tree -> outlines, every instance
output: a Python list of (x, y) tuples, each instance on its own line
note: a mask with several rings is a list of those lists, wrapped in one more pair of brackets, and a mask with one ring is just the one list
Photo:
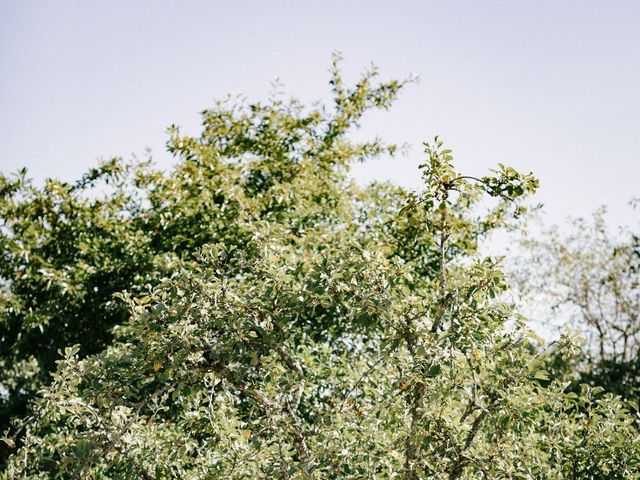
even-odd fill
[(569, 324), (584, 337), (585, 343), (581, 358), (573, 358), (574, 363), (559, 368), (566, 373), (577, 373), (579, 381), (601, 386), (630, 400), (637, 398), (640, 386), (640, 364), (637, 359), (640, 348), (640, 259), (637, 236), (628, 231), (614, 237), (605, 221), (606, 210), (602, 208), (595, 212), (591, 220), (580, 218), (568, 223), (568, 230), (563, 232), (556, 227), (533, 239), (525, 239), (522, 244), (526, 253), (519, 262), (516, 273), (524, 295), (538, 305), (551, 305), (542, 309), (543, 320), (549, 321), (557, 317), (564, 317)]
[[(36, 187), (23, 170), (14, 177), (0, 176), (0, 243), (3, 252), (0, 262), (0, 393), (0, 431), (6, 430), (11, 419), (25, 416), (27, 403), (41, 386), (48, 384), (61, 350), (77, 343), (80, 356), (98, 353), (112, 341), (114, 328), (129, 319), (130, 312), (115, 294), (125, 292), (137, 297), (146, 295), (160, 280), (195, 259), (202, 245), (220, 243), (229, 247), (247, 245), (257, 226), (266, 222), (274, 228), (283, 228), (295, 235), (329, 222), (346, 222), (353, 201), (369, 199), (347, 177), (348, 164), (397, 150), (378, 141), (354, 143), (346, 135), (368, 109), (388, 108), (406, 82), (394, 81), (374, 85), (377, 70), (367, 71), (352, 89), (344, 86), (335, 57), (331, 79), (334, 96), (334, 109), (306, 108), (297, 101), (274, 96), (267, 103), (235, 104), (226, 99), (203, 112), (203, 131), (200, 139), (181, 135), (177, 127), (171, 127), (168, 149), (179, 161), (168, 175), (154, 169), (150, 161), (134, 162), (113, 159), (90, 171), (74, 184), (49, 179), (42, 188)], [(390, 197), (403, 195), (396, 188)], [(0, 466), (7, 451), (0, 451)], [(378, 208), (386, 208), (382, 202), (376, 202)]]
[[(352, 88), (345, 87), (335, 62), (331, 79), (335, 108), (306, 110), (298, 102), (224, 107), (205, 112), (201, 137), (184, 137), (174, 130), (170, 148), (179, 155), (178, 175), (145, 174), (137, 184), (147, 190), (135, 213), (159, 252), (176, 251), (164, 268), (153, 267), (155, 287), (118, 293), (126, 319), (115, 325), (113, 341), (101, 351), (84, 356), (78, 347), (67, 347), (50, 384), (32, 404), (29, 417), (15, 424), (24, 437), (8, 432), (4, 440), (14, 448), (2, 478), (269, 478), (298, 479), (369, 478), (636, 478), (640, 448), (636, 422), (616, 397), (585, 387), (579, 396), (565, 394), (566, 383), (548, 380), (543, 355), (535, 350), (535, 339), (514, 310), (499, 299), (506, 287), (497, 259), (480, 257), (476, 243), (522, 210), (519, 200), (536, 189), (537, 180), (503, 165), (483, 178), (464, 176), (452, 169), (453, 156), (438, 138), (426, 147), (422, 190), (413, 194), (383, 183), (360, 188), (348, 179), (349, 164), (386, 151), (380, 140), (356, 146), (348, 140), (348, 130), (369, 107), (388, 107), (403, 82), (370, 85), (375, 72), (369, 72)], [(487, 212), (481, 208), (486, 196), (495, 199)], [(572, 342), (563, 339), (568, 353)]]

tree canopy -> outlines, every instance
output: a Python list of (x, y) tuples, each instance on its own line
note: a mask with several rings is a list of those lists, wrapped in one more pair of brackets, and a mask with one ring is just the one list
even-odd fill
[[(51, 180), (38, 189), (23, 175), (0, 178), (2, 310), (0, 362), (2, 366), (4, 442), (7, 454), (2, 478), (129, 478), (242, 479), (247, 478), (316, 479), (637, 478), (640, 471), (640, 438), (636, 416), (618, 397), (586, 384), (576, 393), (563, 378), (549, 378), (545, 347), (503, 295), (508, 288), (498, 259), (481, 256), (478, 242), (525, 211), (522, 200), (537, 190), (537, 179), (503, 165), (479, 178), (456, 172), (452, 153), (437, 137), (425, 146), (421, 189), (414, 192), (383, 182), (360, 187), (348, 176), (351, 164), (397, 152), (378, 139), (358, 144), (349, 135), (368, 110), (389, 108), (407, 81), (377, 81), (377, 70), (369, 70), (352, 86), (345, 85), (336, 56), (329, 79), (334, 103), (310, 107), (276, 96), (263, 103), (224, 101), (203, 112), (201, 136), (186, 136), (173, 126), (167, 148), (176, 156), (176, 167), (168, 173), (157, 171), (150, 162), (109, 161), (72, 184)], [(570, 337), (561, 338), (562, 354), (570, 358), (578, 348)]]
[(552, 367), (556, 375), (576, 376), (575, 389), (582, 383), (605, 387), (608, 391), (617, 393), (635, 404), (640, 390), (640, 363), (638, 356), (640, 345), (640, 253), (638, 235), (626, 228), (617, 235), (613, 234), (605, 221), (606, 207), (595, 212), (592, 219), (577, 218), (566, 224), (564, 229), (553, 227), (534, 237), (527, 237), (522, 241), (524, 252), (511, 270), (524, 300), (537, 306), (542, 321), (557, 323), (557, 317), (563, 318), (585, 339), (584, 348), (566, 364), (553, 356)]

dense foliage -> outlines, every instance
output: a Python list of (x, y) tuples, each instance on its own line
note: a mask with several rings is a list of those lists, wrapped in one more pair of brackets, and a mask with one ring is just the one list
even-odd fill
[(129, 318), (129, 310), (113, 294), (125, 290), (137, 297), (191, 259), (204, 244), (224, 243), (227, 247), (245, 245), (259, 224), (284, 225), (293, 235), (330, 220), (349, 222), (345, 208), (360, 195), (346, 178), (347, 163), (395, 150), (376, 141), (357, 145), (345, 140), (345, 133), (369, 108), (387, 108), (404, 83), (393, 81), (377, 86), (370, 85), (377, 72), (368, 72), (353, 90), (346, 90), (335, 66), (332, 81), (336, 99), (335, 110), (329, 113), (320, 108), (307, 111), (297, 102), (274, 98), (267, 104), (237, 105), (223, 101), (203, 113), (203, 132), (200, 138), (181, 136), (177, 128), (172, 128), (168, 148), (179, 160), (174, 171), (167, 174), (154, 170), (149, 162), (129, 163), (114, 158), (72, 184), (49, 179), (41, 189), (34, 186), (24, 171), (13, 177), (0, 176), (0, 200), (2, 257), (0, 263), (2, 321), (0, 325), (0, 382), (8, 392), (0, 405), (0, 428), (5, 429), (10, 417), (24, 412), (26, 402), (49, 377), (61, 349), (78, 343), (82, 355), (100, 352), (112, 339), (112, 328)]
[[(145, 164), (107, 163), (74, 184), (51, 181), (38, 190), (23, 177), (2, 180), (3, 248), (2, 384), (7, 388), (4, 423), (13, 418), (4, 440), (11, 453), (0, 478), (162, 478), (223, 479), (446, 478), (632, 479), (640, 472), (640, 443), (635, 416), (614, 396), (585, 385), (579, 393), (565, 391), (569, 383), (549, 378), (540, 341), (528, 330), (522, 317), (500, 299), (507, 287), (497, 259), (480, 257), (477, 242), (524, 210), (519, 201), (537, 188), (537, 180), (503, 165), (479, 179), (455, 172), (452, 154), (438, 138), (426, 146), (422, 190), (411, 193), (386, 183), (359, 187), (349, 179), (349, 165), (396, 150), (378, 140), (354, 144), (348, 134), (368, 109), (389, 107), (405, 82), (375, 83), (376, 70), (367, 72), (352, 88), (344, 84), (335, 59), (331, 79), (334, 105), (311, 108), (275, 97), (263, 104), (221, 104), (204, 112), (201, 136), (187, 137), (173, 128), (168, 149), (178, 157), (175, 169), (166, 175)], [(568, 358), (576, 352), (571, 338), (562, 338), (562, 350)], [(99, 181), (107, 184), (102, 194), (94, 192)], [(65, 352), (56, 363), (56, 350)]]

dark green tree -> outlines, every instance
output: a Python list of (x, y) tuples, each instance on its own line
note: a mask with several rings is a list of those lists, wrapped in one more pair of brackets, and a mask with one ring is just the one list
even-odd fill
[[(162, 279), (192, 260), (203, 245), (221, 243), (228, 247), (248, 245), (258, 225), (266, 224), (297, 236), (328, 223), (350, 222), (355, 201), (387, 208), (352, 183), (348, 176), (349, 164), (397, 151), (395, 146), (386, 146), (378, 139), (363, 143), (351, 142), (347, 136), (368, 109), (388, 108), (406, 82), (392, 81), (374, 84), (378, 71), (368, 70), (352, 88), (344, 85), (338, 66), (340, 59), (335, 56), (330, 82), (335, 101), (331, 107), (305, 108), (300, 102), (275, 96), (266, 103), (232, 103), (227, 99), (202, 112), (203, 131), (200, 137), (181, 136), (178, 127), (171, 127), (168, 149), (178, 161), (170, 173), (157, 172), (149, 161), (132, 163), (115, 158), (90, 171), (74, 184), (48, 179), (43, 187), (36, 187), (23, 170), (13, 176), (0, 176), (0, 243), (3, 252), (0, 261), (0, 385), (4, 393), (0, 396), (0, 430), (4, 431), (12, 418), (25, 416), (27, 404), (37, 389), (49, 382), (61, 349), (78, 344), (80, 356), (98, 353), (112, 341), (114, 328), (129, 319), (129, 309), (115, 294), (126, 292), (135, 297), (143, 296)], [(402, 198), (401, 190), (380, 186), (377, 195)], [(369, 219), (362, 206), (360, 217)], [(359, 230), (351, 224), (351, 233)]]

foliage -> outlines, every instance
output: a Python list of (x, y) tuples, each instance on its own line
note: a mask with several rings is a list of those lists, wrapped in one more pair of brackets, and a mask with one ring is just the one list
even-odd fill
[[(42, 388), (27, 417), (4, 440), (14, 451), (1, 478), (192, 478), (358, 479), (363, 478), (532, 478), (549, 479), (636, 478), (640, 469), (640, 440), (635, 419), (615, 397), (587, 386), (578, 394), (564, 392), (568, 383), (548, 379), (544, 354), (533, 347), (537, 341), (514, 309), (500, 300), (507, 287), (497, 259), (480, 257), (477, 242), (523, 209), (518, 202), (537, 187), (536, 179), (503, 166), (485, 177), (462, 176), (454, 170), (452, 153), (437, 139), (426, 147), (422, 190), (413, 194), (383, 183), (360, 188), (348, 179), (349, 164), (388, 151), (379, 140), (358, 146), (348, 140), (348, 131), (368, 108), (389, 106), (403, 82), (371, 84), (375, 72), (369, 72), (352, 88), (345, 87), (335, 62), (331, 82), (335, 101), (332, 113), (321, 107), (308, 111), (296, 102), (243, 106), (222, 104), (205, 113), (201, 137), (183, 137), (174, 129), (169, 148), (180, 158), (174, 174), (166, 176), (148, 169), (136, 170), (132, 198), (139, 199), (123, 218), (142, 229), (151, 266), (143, 280), (129, 279), (114, 290), (126, 320), (111, 322), (113, 341), (98, 352), (67, 346), (50, 385)], [(570, 339), (561, 340), (569, 356), (575, 349)], [(481, 208), (488, 196), (493, 200), (486, 211)]]
[(567, 373), (576, 373), (579, 382), (602, 386), (629, 399), (634, 399), (640, 391), (640, 366), (637, 361), (640, 350), (640, 261), (637, 245), (637, 236), (624, 231), (616, 238), (605, 223), (605, 209), (599, 209), (591, 220), (577, 219), (569, 223), (567, 231), (563, 232), (557, 227), (544, 232), (539, 238), (523, 240), (526, 256), (519, 266), (519, 281), (526, 295), (538, 304), (552, 305), (543, 314), (547, 320), (556, 317), (565, 317), (576, 331), (585, 339), (585, 347), (580, 358), (574, 358), (571, 364), (560, 368)]
[(351, 219), (351, 201), (364, 196), (347, 178), (348, 163), (396, 151), (379, 140), (359, 144), (347, 140), (348, 130), (371, 108), (388, 108), (405, 82), (392, 81), (375, 85), (376, 70), (367, 71), (352, 89), (343, 84), (336, 57), (331, 76), (335, 107), (306, 109), (298, 101), (272, 97), (268, 103), (239, 104), (222, 101), (203, 113), (203, 131), (199, 139), (181, 135), (178, 128), (172, 126), (168, 148), (179, 160), (174, 170), (167, 174), (154, 170), (150, 162), (125, 162), (116, 158), (89, 172), (74, 184), (50, 179), (39, 189), (21, 171), (16, 177), (0, 177), (0, 214), (3, 222), (0, 237), (3, 255), (0, 259), (0, 387), (9, 393), (0, 397), (0, 432), (5, 430), (11, 417), (24, 415), (26, 402), (41, 385), (48, 383), (61, 349), (78, 343), (80, 355), (96, 354), (112, 341), (112, 329), (129, 318), (128, 307), (113, 294), (126, 291), (135, 296), (145, 295), (158, 281), (192, 260), (203, 245), (220, 242), (230, 247), (246, 245), (257, 226), (266, 221), (296, 235), (330, 222), (345, 222)]

